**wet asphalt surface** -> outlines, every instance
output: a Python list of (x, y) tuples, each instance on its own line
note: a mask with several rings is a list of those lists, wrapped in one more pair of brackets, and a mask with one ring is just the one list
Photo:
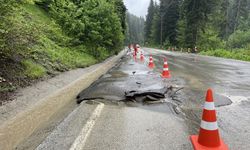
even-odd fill
[[(249, 139), (250, 141), (250, 63), (232, 60), (188, 54), (177, 53), (144, 48), (146, 57), (144, 62), (136, 61), (130, 56), (123, 57), (121, 61), (111, 70), (87, 89), (80, 94), (84, 97), (100, 97), (104, 99), (96, 99), (96, 101), (100, 101), (106, 104), (104, 111), (93, 130), (85, 145), (85, 149), (192, 149), (188, 137), (191, 134), (197, 134), (199, 129), (202, 107), (206, 90), (209, 88), (213, 88), (217, 114), (217, 119), (221, 136), (230, 149), (236, 149), (247, 150), (250, 146)], [(129, 102), (125, 101), (124, 92), (132, 90), (146, 90), (159, 89), (172, 85), (174, 91), (183, 87), (183, 89), (177, 92), (174, 99), (168, 97), (155, 104), (151, 104), (136, 102)], [(164, 56), (168, 59), (169, 67), (172, 77), (171, 79), (161, 79), (160, 74), (162, 69)], [(154, 60), (156, 67), (152, 70), (147, 67), (149, 54), (153, 55)]]

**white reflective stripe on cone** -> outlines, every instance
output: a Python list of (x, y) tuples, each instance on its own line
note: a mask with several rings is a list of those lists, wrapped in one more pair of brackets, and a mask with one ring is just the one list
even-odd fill
[(200, 127), (203, 129), (208, 130), (217, 130), (218, 128), (217, 122), (207, 122), (202, 120), (201, 123)]
[(165, 62), (163, 63), (166, 65), (169, 63)]
[(204, 107), (204, 109), (209, 110), (215, 110), (214, 102), (205, 102)]
[(163, 68), (163, 71), (168, 71), (170, 69), (167, 68)]

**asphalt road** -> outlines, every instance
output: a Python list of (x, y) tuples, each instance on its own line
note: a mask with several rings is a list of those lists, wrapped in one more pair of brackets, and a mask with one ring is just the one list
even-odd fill
[[(220, 58), (200, 56), (199, 55), (168, 52), (147, 49), (148, 52), (154, 54), (156, 59), (163, 57), (167, 57), (170, 65), (170, 70), (172, 70), (172, 75), (176, 78), (183, 80), (185, 89), (182, 92), (182, 97), (184, 102), (181, 107), (185, 115), (187, 125), (191, 134), (196, 134), (199, 127), (201, 105), (204, 103), (204, 95), (207, 88), (212, 88), (215, 95), (215, 100), (218, 107), (216, 108), (217, 112), (217, 118), (222, 138), (228, 145), (230, 149), (238, 149), (245, 150), (249, 149), (250, 129), (249, 123), (250, 119), (250, 63), (241, 61)], [(194, 125), (198, 123), (198, 126)]]
[[(181, 149), (185, 150), (192, 149), (189, 139), (189, 134), (197, 134), (199, 129), (200, 119), (205, 92), (208, 88), (212, 88), (215, 96), (218, 123), (221, 136), (230, 149), (236, 149), (247, 150), (250, 146), (249, 142), (250, 138), (249, 126), (250, 118), (250, 63), (233, 60), (210, 57), (199, 56), (199, 55), (170, 52), (144, 48), (147, 61), (149, 54), (152, 54), (156, 65), (155, 70), (150, 70), (147, 66), (147, 62), (142, 63), (138, 60), (136, 61), (130, 56), (124, 57), (122, 61), (118, 65), (105, 75), (89, 88), (81, 94), (86, 97), (101, 97), (105, 100), (101, 100), (105, 105), (103, 112), (91, 132), (85, 144), (84, 149), (98, 149), (102, 150), (117, 149), (153, 149), (160, 150)], [(170, 85), (177, 88), (184, 87), (184, 89), (178, 92), (177, 101), (168, 98), (162, 103), (152, 105), (135, 102), (121, 102), (124, 98), (124, 91), (157, 89)], [(168, 58), (169, 67), (171, 71), (172, 79), (161, 79), (160, 74), (163, 64), (163, 57)]]

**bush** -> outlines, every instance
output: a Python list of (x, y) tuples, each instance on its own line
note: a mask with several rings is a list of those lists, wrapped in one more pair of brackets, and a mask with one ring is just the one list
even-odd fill
[(197, 45), (199, 49), (204, 50), (211, 50), (215, 49), (224, 48), (225, 46), (225, 42), (218, 37), (217, 33), (215, 33), (215, 31), (211, 29), (207, 29), (205, 33), (201, 34), (199, 38), (198, 39)]
[(14, 57), (24, 57), (29, 54), (28, 53), (27, 51), (35, 44), (39, 34), (38, 31), (39, 29), (34, 26), (34, 24), (29, 23), (29, 18), (25, 18), (27, 17), (27, 15), (20, 6), (23, 3), (18, 3), (15, 1), (8, 1), (2, 0), (6, 2), (0, 9), (4, 7), (3, 9), (9, 9), (5, 11), (7, 12), (1, 12), (2, 16), (0, 18), (1, 19), (0, 24), (0, 42), (1, 54), (6, 58), (14, 59)]
[[(70, 0), (62, 0), (58, 2), (51, 1), (45, 0), (41, 0), (37, 3), (43, 8), (48, 9), (53, 18), (60, 24), (66, 33), (74, 39), (72, 43), (76, 44), (83, 44), (90, 48), (94, 52), (90, 52), (95, 58), (102, 57), (102, 49), (104, 54), (106, 51), (113, 55), (116, 51), (122, 47), (124, 38), (123, 35), (122, 23), (120, 14), (117, 11), (115, 7), (115, 1), (97, 0), (74, 1)], [(79, 46), (75, 45), (73, 46)]]
[(237, 31), (230, 36), (227, 43), (227, 47), (230, 48), (248, 48), (249, 50), (250, 46), (250, 30), (246, 31)]
[(221, 57), (235, 59), (246, 61), (250, 61), (250, 50), (240, 49), (229, 50), (221, 49), (215, 49), (217, 50), (213, 50), (203, 51), (199, 54), (211, 56)]

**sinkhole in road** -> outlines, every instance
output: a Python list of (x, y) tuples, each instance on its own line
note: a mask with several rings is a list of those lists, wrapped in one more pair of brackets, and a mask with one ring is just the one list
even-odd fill
[[(178, 98), (178, 94), (183, 88), (176, 85), (176, 79), (162, 79), (160, 75), (157, 71), (148, 68), (146, 62), (135, 61), (128, 56), (123, 58), (117, 65), (95, 82), (91, 86), (80, 93), (77, 97), (77, 103), (81, 103), (83, 101), (91, 100), (100, 101), (104, 103), (119, 105), (129, 106), (144, 107), (150, 109), (154, 108), (159, 109), (169, 109), (169, 107), (165, 107), (166, 105), (171, 106), (172, 113), (178, 114), (182, 113), (178, 107), (182, 102)], [(164, 107), (160, 107), (159, 105), (165, 105)]]

